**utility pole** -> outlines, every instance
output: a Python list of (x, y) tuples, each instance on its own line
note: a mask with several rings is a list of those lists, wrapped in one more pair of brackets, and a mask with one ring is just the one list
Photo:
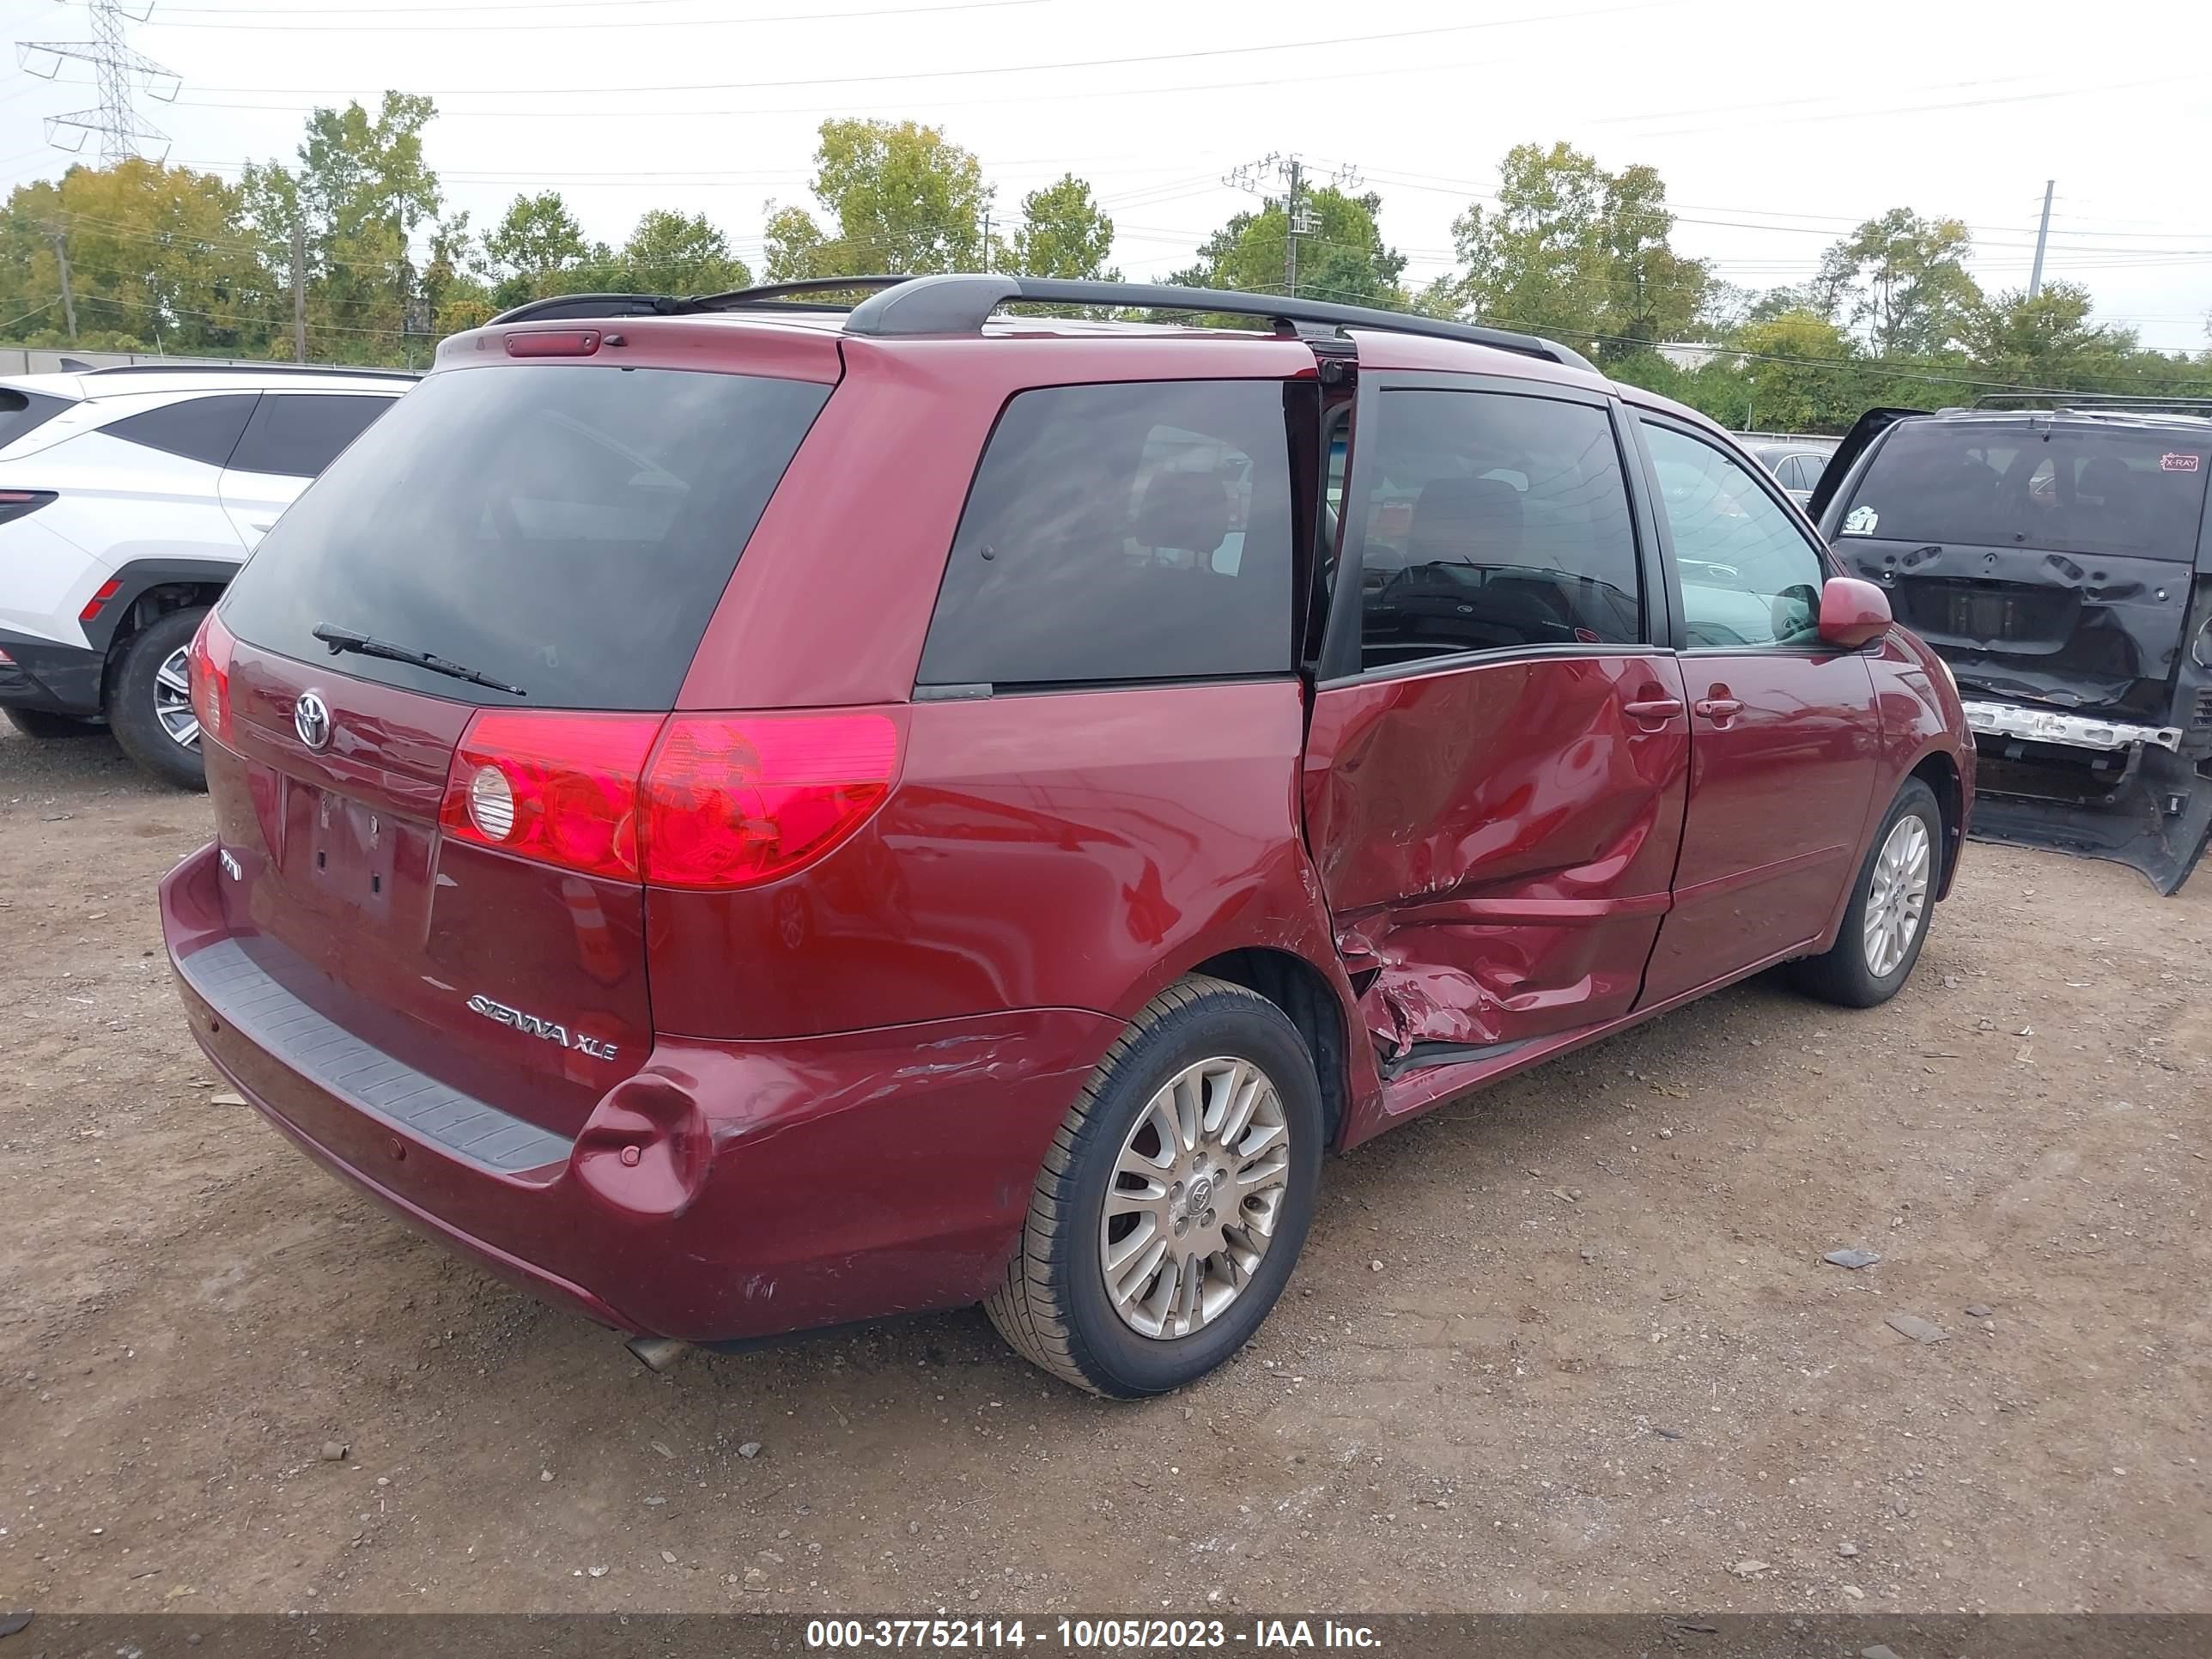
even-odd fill
[(2039, 228), (2036, 241), (2027, 297), (2032, 302), (2039, 294), (2055, 187), (2054, 180), (2047, 180)]
[[(1273, 153), (1233, 169), (1223, 178), (1224, 185), (1264, 196), (1268, 179), (1278, 179), (1285, 185), (1285, 287), (1287, 296), (1295, 297), (1298, 290), (1298, 239), (1316, 234), (1320, 228), (1317, 217), (1306, 203), (1310, 177), (1302, 156)], [(1358, 179), (1357, 171), (1348, 166), (1338, 168), (1331, 176), (1330, 184), (1340, 189), (1351, 187)]]
[(65, 230), (58, 225), (50, 228), (51, 239), (54, 246), (58, 270), (61, 297), (68, 336), (71, 344), (76, 343), (77, 333), (67, 252)]
[(304, 221), (295, 217), (291, 240), (291, 283), (293, 301), (295, 362), (304, 363), (307, 360), (306, 313), (305, 299), (306, 259)]
[(992, 270), (991, 222), (990, 210), (988, 206), (983, 210), (981, 219), (981, 251), (984, 273), (988, 274)]

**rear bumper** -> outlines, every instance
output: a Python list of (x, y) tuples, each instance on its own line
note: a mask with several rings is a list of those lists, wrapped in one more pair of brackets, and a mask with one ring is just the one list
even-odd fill
[(2078, 734), (2033, 738), (1976, 727), (1978, 757), (1972, 833), (1980, 839), (2028, 846), (2120, 862), (2137, 870), (2163, 895), (2172, 896), (2185, 882), (2212, 841), (2212, 777), (2185, 734), (2179, 753), (2163, 741), (2123, 738), (2111, 744), (2075, 740)]
[(191, 1028), (212, 1061), (252, 1104), (325, 1167), (364, 1189), (404, 1219), (537, 1294), (618, 1329), (703, 1342), (749, 1339), (976, 1301), (990, 1291), (1013, 1244), (1048, 1142), (1084, 1079), (1120, 1027), (1085, 1010), (1031, 1010), (807, 1039), (742, 1044), (660, 1036), (641, 1070), (608, 1092), (574, 1139), (552, 1135), (447, 1091), (423, 1110), (424, 1091), (337, 1027), (321, 1030), (249, 966), (252, 943), (223, 923), (216, 848), (207, 846), (173, 870), (160, 887), (165, 940)]
[(80, 716), (97, 715), (100, 710), (104, 658), (101, 652), (0, 629), (0, 651), (8, 660), (0, 662), (0, 705)]

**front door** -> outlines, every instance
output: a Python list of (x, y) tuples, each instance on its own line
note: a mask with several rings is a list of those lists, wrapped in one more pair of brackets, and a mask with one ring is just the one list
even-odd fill
[(1874, 683), (1864, 656), (1823, 645), (1816, 632), (1820, 587), (1828, 572), (1817, 544), (1755, 473), (1691, 428), (1648, 416), (1640, 422), (1680, 594), (1682, 671), (1691, 708), (1692, 756), (1687, 817), (1670, 912), (1662, 927), (1644, 993), (1646, 1005), (1698, 988), (1820, 936), (1840, 908), (1871, 805), (1879, 744)]
[(1309, 836), (1344, 959), (1386, 1072), (1452, 1060), (1616, 1017), (1632, 1007), (1668, 900), (1684, 810), (1688, 743), (1685, 690), (1671, 650), (1654, 645), (1645, 620), (1657, 565), (1632, 514), (1614, 406), (1601, 395), (1465, 377), (1374, 375), (1361, 386), (1343, 500), (1341, 552), (1305, 758), (1304, 799)]

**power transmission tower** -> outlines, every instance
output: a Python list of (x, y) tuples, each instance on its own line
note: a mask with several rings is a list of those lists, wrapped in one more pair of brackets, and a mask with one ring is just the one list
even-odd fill
[[(83, 62), (93, 68), (99, 100), (96, 107), (46, 118), (48, 142), (72, 152), (82, 150), (88, 137), (98, 137), (100, 163), (106, 167), (141, 154), (143, 148), (158, 144), (162, 157), (167, 157), (167, 135), (140, 119), (134, 106), (134, 90), (141, 82), (157, 101), (173, 101), (180, 83), (175, 73), (130, 47), (125, 38), (125, 24), (145, 21), (152, 9), (152, 0), (133, 12), (120, 0), (87, 0), (93, 38), (86, 40), (18, 43), (19, 65), (41, 78), (54, 80), (64, 60)], [(74, 130), (75, 142), (64, 143), (58, 135), (64, 130)]]
[[(1300, 238), (1316, 234), (1320, 228), (1318, 219), (1305, 200), (1309, 176), (1306, 164), (1301, 155), (1273, 154), (1239, 166), (1224, 177), (1224, 185), (1265, 197), (1267, 181), (1277, 179), (1285, 185), (1285, 287), (1287, 296), (1295, 297), (1298, 290), (1298, 244)], [(1332, 186), (1346, 189), (1358, 182), (1357, 170), (1347, 166), (1338, 168), (1329, 178)]]

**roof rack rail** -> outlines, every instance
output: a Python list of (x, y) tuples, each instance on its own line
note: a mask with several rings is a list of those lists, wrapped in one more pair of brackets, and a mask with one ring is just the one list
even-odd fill
[(551, 296), (521, 305), (489, 319), (495, 325), (562, 318), (677, 315), (747, 309), (837, 310), (842, 307), (793, 305), (798, 295), (872, 290), (847, 313), (846, 332), (878, 337), (979, 331), (994, 312), (1008, 304), (1045, 304), (1251, 316), (1293, 330), (1301, 323), (1336, 329), (1366, 329), (1474, 343), (1599, 374), (1596, 365), (1569, 347), (1536, 336), (1408, 313), (1228, 289), (988, 274), (910, 276), (877, 274), (815, 278), (763, 285), (706, 296), (599, 294)]
[(1597, 374), (1595, 364), (1570, 348), (1535, 336), (1395, 311), (1234, 290), (1073, 279), (989, 275), (948, 275), (916, 277), (879, 292), (854, 309), (846, 324), (847, 332), (878, 337), (978, 331), (993, 312), (1008, 303), (1041, 303), (1259, 317), (1288, 327), (1308, 322), (1343, 329), (1359, 328), (1472, 342)]
[(202, 362), (193, 361), (118, 365), (82, 370), (85, 374), (95, 376), (167, 374), (234, 373), (308, 374), (361, 378), (415, 380), (422, 378), (419, 373), (398, 369), (306, 364), (293, 362), (228, 360)]
[(1997, 410), (2026, 407), (2094, 412), (2170, 412), (2212, 416), (2212, 397), (2055, 392), (1990, 393), (1978, 398), (1972, 408)]
[(805, 306), (792, 303), (796, 296), (811, 293), (883, 289), (915, 280), (905, 276), (878, 274), (805, 279), (765, 284), (705, 295), (684, 296), (603, 293), (552, 295), (526, 302), (491, 318), (487, 326), (554, 319), (692, 314), (754, 307), (804, 310), (845, 310), (850, 307), (837, 305)]

